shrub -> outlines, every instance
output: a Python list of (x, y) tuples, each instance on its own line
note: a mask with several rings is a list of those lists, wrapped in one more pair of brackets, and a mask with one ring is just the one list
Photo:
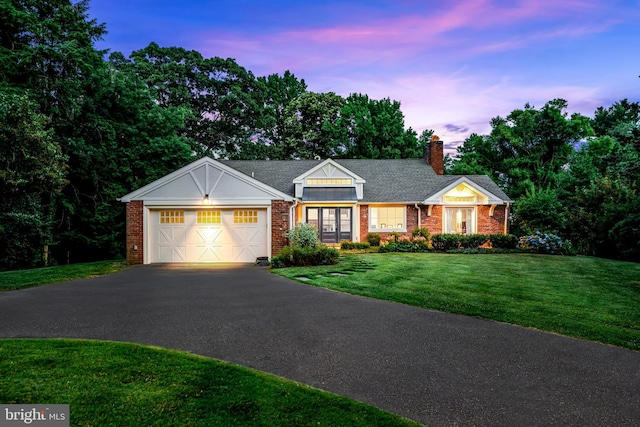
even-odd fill
[(460, 247), (464, 249), (474, 249), (478, 248), (484, 244), (488, 241), (488, 236), (481, 234), (472, 234), (470, 235), (460, 235), (459, 237)]
[(286, 233), (286, 236), (289, 240), (291, 245), (300, 247), (304, 248), (309, 247), (315, 247), (318, 243), (318, 232), (316, 228), (306, 223), (301, 223)]
[(379, 252), (383, 253), (390, 252), (427, 252), (429, 249), (428, 242), (423, 240), (418, 241), (401, 240), (397, 242), (393, 242), (381, 247)]
[(562, 238), (554, 234), (539, 232), (541, 231), (536, 231), (534, 234), (521, 237), (519, 243), (520, 248), (532, 251), (538, 253), (563, 255), (572, 254), (574, 252), (570, 242), (567, 240), (562, 240)]
[(306, 266), (329, 265), (336, 264), (339, 257), (339, 250), (319, 244), (313, 247), (307, 247), (291, 246), (285, 247), (277, 256), (272, 257), (271, 264), (273, 268), (277, 268), (297, 266)]
[(366, 237), (367, 242), (372, 246), (380, 246), (381, 237), (380, 234), (376, 233), (368, 233)]
[(427, 240), (429, 240), (430, 234), (430, 232), (428, 228), (424, 227), (418, 227), (420, 228), (415, 228), (412, 232), (412, 237), (414, 238), (418, 237), (422, 237)]
[(283, 268), (287, 266), (283, 256), (279, 255), (278, 255), (271, 258), (270, 264), (272, 268)]
[(515, 249), (518, 245), (518, 238), (514, 235), (510, 234), (506, 235), (502, 234), (492, 234), (488, 236), (493, 248), (500, 249)]
[(459, 235), (453, 234), (436, 234), (431, 237), (431, 242), (434, 249), (440, 251), (446, 251), (459, 248), (460, 246)]
[(369, 242), (360, 242), (346, 241), (342, 241), (341, 244), (341, 248), (342, 250), (365, 249), (369, 249), (371, 245)]
[(388, 237), (387, 238), (388, 241), (392, 241), (397, 244), (401, 237), (401, 235), (399, 232), (393, 231), (387, 233)]

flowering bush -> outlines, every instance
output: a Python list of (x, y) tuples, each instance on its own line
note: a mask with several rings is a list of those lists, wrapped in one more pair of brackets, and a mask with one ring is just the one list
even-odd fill
[(292, 246), (296, 246), (304, 248), (309, 247), (315, 247), (318, 243), (318, 232), (316, 228), (306, 223), (300, 223), (295, 227), (287, 232), (286, 234)]
[(524, 236), (520, 238), (519, 246), (523, 249), (530, 250), (537, 253), (552, 254), (562, 255), (571, 254), (574, 252), (570, 242), (567, 240), (562, 240), (562, 238), (554, 234), (544, 233), (537, 231), (533, 234), (528, 236)]

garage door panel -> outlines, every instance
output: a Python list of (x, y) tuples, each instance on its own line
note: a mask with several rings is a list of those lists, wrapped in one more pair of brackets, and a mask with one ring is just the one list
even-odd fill
[(222, 227), (197, 227), (195, 231), (196, 239), (196, 243), (201, 244), (213, 244), (217, 242), (221, 243), (221, 238), (223, 230)]
[(161, 226), (159, 229), (158, 242), (161, 244), (186, 244), (186, 231), (184, 226), (174, 227), (165, 226)]
[(157, 251), (158, 261), (163, 262), (184, 262), (187, 258), (186, 230), (184, 226), (160, 226), (158, 230), (158, 240)]
[(210, 226), (206, 227), (198, 226), (195, 230), (195, 249), (197, 262), (222, 262), (223, 245), (222, 240), (223, 230), (221, 226)]
[(217, 247), (207, 246), (199, 246), (195, 248), (196, 252), (197, 262), (223, 262), (222, 256), (222, 247)]
[(232, 246), (231, 251), (232, 259), (229, 261), (234, 262), (251, 262), (255, 261), (258, 256), (259, 256), (255, 249), (251, 247), (245, 246), (239, 246), (235, 245), (237, 246)]
[(234, 243), (249, 244), (255, 240), (256, 240), (261, 229), (257, 226), (250, 226), (240, 227), (236, 226), (234, 227), (230, 227), (229, 229), (231, 241)]

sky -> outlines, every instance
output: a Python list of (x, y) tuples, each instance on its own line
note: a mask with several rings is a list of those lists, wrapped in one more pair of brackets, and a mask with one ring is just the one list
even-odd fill
[(406, 126), (418, 131), (433, 129), (445, 143), (445, 150), (450, 153), (472, 133), (487, 134), (491, 131), (490, 120), (497, 116), (504, 117), (527, 103), (539, 108), (552, 99), (563, 98), (569, 102), (568, 112), (592, 116), (597, 107), (607, 107), (624, 98), (640, 102), (640, 0), (422, 0), (271, 0), (90, 0), (89, 16), (106, 25), (108, 34), (96, 44), (98, 48), (121, 52), (126, 56), (154, 41), (163, 47), (176, 46), (198, 51), (205, 57), (231, 58), (256, 76), (282, 74), (288, 70), (307, 83), (309, 91), (334, 92), (345, 97), (352, 93), (364, 93), (375, 99), (389, 98), (400, 102)]

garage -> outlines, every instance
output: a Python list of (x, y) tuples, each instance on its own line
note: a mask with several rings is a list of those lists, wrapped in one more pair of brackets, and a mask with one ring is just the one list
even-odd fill
[(150, 210), (150, 262), (191, 262), (195, 263), (208, 262), (255, 262), (257, 257), (267, 256), (267, 219), (266, 210), (239, 208), (235, 209), (204, 209), (198, 210), (168, 209)]
[(287, 244), (285, 233), (291, 226), (291, 211), (293, 204), (293, 197), (255, 179), (252, 173), (246, 175), (213, 159), (205, 157), (183, 167), (118, 199), (126, 205), (127, 262), (131, 264), (168, 263), (255, 263), (258, 257), (270, 257)]

